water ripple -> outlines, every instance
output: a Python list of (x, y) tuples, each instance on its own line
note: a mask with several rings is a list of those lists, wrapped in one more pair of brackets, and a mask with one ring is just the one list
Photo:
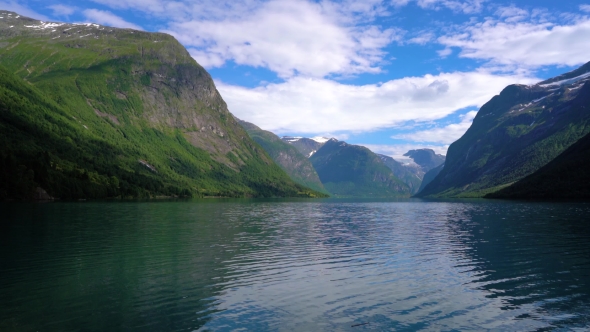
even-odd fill
[(429, 202), (415, 200), (388, 202), (329, 200), (264, 201), (248, 200), (206, 201), (21, 205), (0, 205), (3, 217), (0, 232), (0, 331), (46, 330), (95, 331), (113, 330), (204, 331), (259, 331), (458, 330), (465, 331), (496, 330), (519, 331), (555, 329), (590, 329), (590, 213), (588, 203), (522, 203), (477, 201)]

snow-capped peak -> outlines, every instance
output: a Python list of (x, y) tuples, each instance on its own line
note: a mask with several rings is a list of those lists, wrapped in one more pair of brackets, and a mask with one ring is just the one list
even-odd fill
[(329, 140), (331, 139), (324, 137), (319, 136), (311, 138), (313, 140), (319, 143), (325, 143)]

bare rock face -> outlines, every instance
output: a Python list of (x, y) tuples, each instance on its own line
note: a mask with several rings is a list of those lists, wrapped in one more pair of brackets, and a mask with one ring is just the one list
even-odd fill
[(36, 187), (34, 192), (33, 195), (33, 199), (37, 201), (50, 201), (55, 199), (49, 195), (44, 189), (40, 187)]

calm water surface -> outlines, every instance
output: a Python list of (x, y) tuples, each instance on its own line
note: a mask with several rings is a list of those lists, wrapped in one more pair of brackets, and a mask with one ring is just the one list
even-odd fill
[(363, 331), (467, 331), (494, 330), (505, 331), (590, 330), (590, 203), (527, 203), (477, 200), (445, 202), (408, 201), (382, 202), (334, 200), (207, 200), (176, 202), (130, 202), (25, 204), (13, 203), (0, 205), (0, 331)]

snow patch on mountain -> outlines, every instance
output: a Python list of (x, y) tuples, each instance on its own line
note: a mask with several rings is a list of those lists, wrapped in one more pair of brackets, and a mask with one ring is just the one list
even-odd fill
[(542, 87), (558, 86), (571, 84), (587, 78), (590, 78), (590, 72), (588, 72), (583, 74), (576, 77), (558, 81), (546, 84), (544, 84), (538, 85)]
[(49, 29), (55, 30), (54, 28), (59, 27), (65, 25), (65, 23), (58, 23), (46, 22), (40, 21), (40, 24), (38, 25), (26, 25), (23, 27), (41, 30)]
[(281, 138), (285, 141), (290, 142), (296, 142), (303, 138), (304, 137), (294, 137), (288, 136), (284, 136)]
[(318, 136), (316, 137), (310, 138), (313, 140), (317, 142), (322, 144), (325, 143), (331, 139), (329, 138)]

